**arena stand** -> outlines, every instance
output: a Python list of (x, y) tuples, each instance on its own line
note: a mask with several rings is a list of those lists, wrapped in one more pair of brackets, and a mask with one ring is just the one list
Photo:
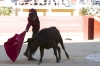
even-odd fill
[[(60, 14), (60, 16), (64, 16), (63, 14), (65, 14), (65, 16), (70, 16), (74, 16), (78, 15), (78, 7), (76, 6), (76, 2), (68, 3), (70, 2), (60, 2), (62, 1), (54, 2), (47, 2), (49, 1), (44, 2), (40, 3), (42, 2), (32, 2), (34, 1), (29, 2), (25, 2), (22, 0), (20, 0), (16, 2), (11, 2), (7, 3), (6, 1), (8, 0), (3, 1), (5, 2), (2, 1), (1, 5), (9, 5), (14, 8), (15, 12), (15, 16), (26, 16), (28, 14), (28, 10), (31, 8), (33, 8), (37, 9), (39, 15), (42, 16), (50, 16), (54, 15), (54, 14), (59, 16)], [(59, 15), (58, 14), (59, 12)]]
[(87, 4), (97, 5), (98, 3), (94, 1), (92, 2), (81, 2), (81, 0), (73, 0), (71, 1), (67, 0), (69, 1), (65, 0), (55, 0), (57, 1), (53, 0), (43, 0), (45, 1), (41, 0), (36, 0), (32, 1), (28, 0), (20, 0), (16, 1), (14, 0), (13, 2), (9, 2), (8, 4), (8, 0), (0, 0), (0, 5), (9, 5), (14, 8), (15, 12), (15, 16), (27, 16), (28, 15), (28, 11), (30, 8), (34, 8), (37, 9), (38, 15), (41, 16), (79, 16), (79, 8)]

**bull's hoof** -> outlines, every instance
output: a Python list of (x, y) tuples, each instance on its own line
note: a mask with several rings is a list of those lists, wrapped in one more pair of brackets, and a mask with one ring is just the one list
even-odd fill
[(67, 57), (68, 61), (70, 58), (71, 57)]
[(59, 63), (59, 60), (57, 60), (57, 63)]
[(36, 61), (38, 60), (34, 58), (30, 58), (30, 59), (27, 60), (29, 61)]
[(42, 64), (40, 63), (42, 62), (38, 62), (38, 65)]
[(26, 53), (22, 54), (28, 58), (28, 53), (24, 52)]
[(70, 57), (67, 57), (67, 59), (70, 59)]
[(58, 59), (61, 60), (61, 58)]
[(70, 57), (66, 58), (69, 59), (70, 59)]

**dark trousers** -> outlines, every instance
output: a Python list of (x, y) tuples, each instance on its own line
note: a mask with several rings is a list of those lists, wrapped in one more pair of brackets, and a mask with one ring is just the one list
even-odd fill
[[(36, 30), (32, 28), (32, 38), (34, 38), (37, 34), (39, 31), (40, 30)], [(25, 52), (28, 56), (28, 50), (29, 46), (27, 44), (27, 48)], [(33, 54), (34, 54), (34, 53), (33, 52)]]
[(32, 28), (32, 33), (33, 31), (32, 38), (40, 31), (38, 30), (36, 30)]

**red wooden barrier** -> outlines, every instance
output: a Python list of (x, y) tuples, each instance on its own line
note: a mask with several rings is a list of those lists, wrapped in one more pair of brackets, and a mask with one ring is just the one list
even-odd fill
[[(59, 16), (41, 16), (39, 17), (41, 26), (40, 28), (42, 29), (45, 28), (52, 26), (55, 26), (59, 29), (61, 33), (83, 33), (84, 35), (84, 39), (89, 40), (95, 39), (96, 38), (100, 38), (100, 29), (99, 31), (100, 27), (100, 23), (95, 20), (94, 21), (92, 16), (82, 16), (84, 17), (80, 16), (65, 16), (67, 17), (63, 16), (65, 17)], [(23, 29), (24, 31), (27, 23), (27, 17), (19, 16), (9, 16), (11, 17), (4, 16), (0, 16), (0, 33), (16, 33), (20, 32), (19, 33), (23, 31)], [(31, 27), (29, 31), (30, 33), (31, 31)]]
[(95, 38), (93, 39), (100, 39), (100, 22), (98, 22), (98, 21), (94, 19), (94, 36)]
[[(38, 17), (40, 18), (40, 22), (41, 28), (40, 26), (41, 29), (46, 28), (51, 26), (55, 26), (62, 32), (68, 32), (66, 33), (70, 32), (68, 33), (73, 32), (83, 32), (83, 28), (82, 23), (83, 25), (82, 17), (52, 17), (50, 16), (46, 17), (48, 16), (44, 16), (42, 17)], [(14, 17), (12, 16), (10, 17), (0, 17), (0, 32), (3, 33), (7, 33), (5, 32), (9, 33), (18, 32), (22, 32), (24, 29), (25, 31), (25, 29), (27, 22), (27, 17), (15, 16)], [(31, 28), (30, 31), (28, 32), (31, 32)]]
[(84, 24), (83, 23), (84, 29), (84, 39), (88, 40), (93, 39), (94, 39), (93, 34), (93, 30), (92, 32), (93, 28), (93, 24), (94, 22), (93, 18), (92, 20), (93, 16), (83, 16)]

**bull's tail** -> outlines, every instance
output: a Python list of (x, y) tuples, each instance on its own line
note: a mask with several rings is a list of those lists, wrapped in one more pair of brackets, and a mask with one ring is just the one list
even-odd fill
[(60, 42), (61, 46), (64, 51), (67, 58), (69, 59), (70, 58), (67, 52), (66, 52), (64, 44), (62, 38), (61, 38)]

